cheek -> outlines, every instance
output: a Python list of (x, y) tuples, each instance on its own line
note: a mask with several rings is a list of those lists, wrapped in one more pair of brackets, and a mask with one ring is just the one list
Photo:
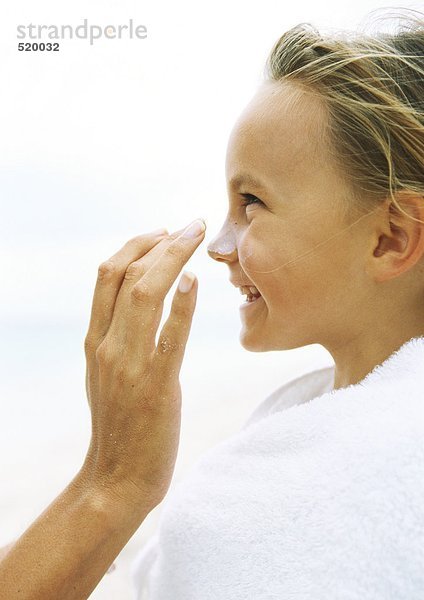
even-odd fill
[(267, 268), (266, 261), (271, 255), (275, 255), (275, 249), (270, 245), (265, 236), (261, 235), (259, 229), (249, 228), (239, 242), (238, 253), (238, 259), (243, 269), (247, 274), (266, 269)]
[(273, 229), (272, 226), (262, 223), (258, 220), (252, 222), (240, 240), (239, 238), (238, 254), (239, 262), (247, 274), (252, 273), (252, 279), (255, 274), (265, 273), (278, 268), (285, 263), (292, 260), (293, 256), (293, 252), (287, 244), (287, 237), (282, 231)]
[(270, 300), (275, 296), (290, 301), (293, 295), (298, 299), (299, 294), (307, 296), (327, 278), (328, 261), (324, 261), (319, 252), (311, 252), (311, 248), (316, 246), (317, 242), (308, 238), (304, 232), (279, 230), (274, 232), (271, 227), (262, 228), (257, 224), (253, 222), (239, 241), (238, 256), (240, 264), (247, 275)]

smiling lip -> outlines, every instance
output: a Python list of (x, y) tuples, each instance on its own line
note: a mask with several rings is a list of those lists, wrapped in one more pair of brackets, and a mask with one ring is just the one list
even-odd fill
[(241, 312), (249, 312), (251, 309), (253, 312), (253, 306), (258, 307), (258, 305), (261, 305), (263, 300), (262, 296), (257, 296), (259, 297), (255, 297), (252, 301), (246, 301), (238, 307)]
[(230, 282), (241, 291), (242, 295), (244, 293), (250, 293), (257, 296), (260, 296), (261, 294), (257, 287), (253, 284), (249, 282), (250, 283), (237, 282), (230, 279)]
[(261, 297), (261, 293), (253, 284), (249, 283), (241, 282), (233, 280), (230, 277), (230, 282), (236, 287), (240, 290), (241, 294), (245, 295), (247, 296), (246, 300), (243, 305), (252, 304)]
[(243, 286), (249, 287), (254, 285), (253, 283), (249, 282), (241, 282), (233, 280), (230, 279), (230, 283), (236, 287), (239, 288)]

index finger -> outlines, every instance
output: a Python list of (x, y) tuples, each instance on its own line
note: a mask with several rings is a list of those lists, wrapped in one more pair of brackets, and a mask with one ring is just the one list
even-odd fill
[[(137, 340), (130, 346), (137, 346), (152, 347), (156, 332), (152, 327), (155, 317), (156, 308), (161, 305), (179, 273), (185, 264), (203, 239), (206, 229), (206, 223), (201, 219), (197, 219), (166, 247), (163, 253), (129, 291), (128, 296), (128, 305), (126, 313), (126, 318), (132, 325), (129, 333), (132, 340)], [(120, 329), (120, 315), (114, 315), (109, 333), (114, 337)]]
[(120, 250), (99, 266), (98, 273), (93, 299), (89, 326), (86, 338), (86, 350), (94, 351), (102, 341), (108, 330), (112, 319), (115, 303), (128, 265), (138, 259), (149, 251), (169, 233), (165, 228), (137, 236), (129, 240)]

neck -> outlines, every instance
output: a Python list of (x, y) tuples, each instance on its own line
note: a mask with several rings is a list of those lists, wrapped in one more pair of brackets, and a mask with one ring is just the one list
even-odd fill
[(405, 343), (412, 338), (424, 335), (424, 328), (422, 324), (418, 327), (402, 328), (402, 331), (394, 331), (386, 326), (376, 330), (375, 328), (371, 331), (372, 335), (361, 334), (338, 347), (327, 348), (333, 357), (335, 364), (334, 390), (361, 382), (368, 373), (372, 371), (374, 367), (381, 364)]

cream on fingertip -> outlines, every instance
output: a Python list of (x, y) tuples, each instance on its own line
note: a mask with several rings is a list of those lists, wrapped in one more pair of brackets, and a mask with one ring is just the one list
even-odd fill
[(192, 289), (194, 282), (195, 278), (194, 274), (188, 271), (184, 271), (180, 279), (178, 286), (178, 290), (183, 293), (187, 293)]
[(195, 238), (205, 231), (206, 227), (206, 225), (203, 219), (197, 219), (191, 223), (184, 231), (182, 234), (182, 237), (187, 238)]

